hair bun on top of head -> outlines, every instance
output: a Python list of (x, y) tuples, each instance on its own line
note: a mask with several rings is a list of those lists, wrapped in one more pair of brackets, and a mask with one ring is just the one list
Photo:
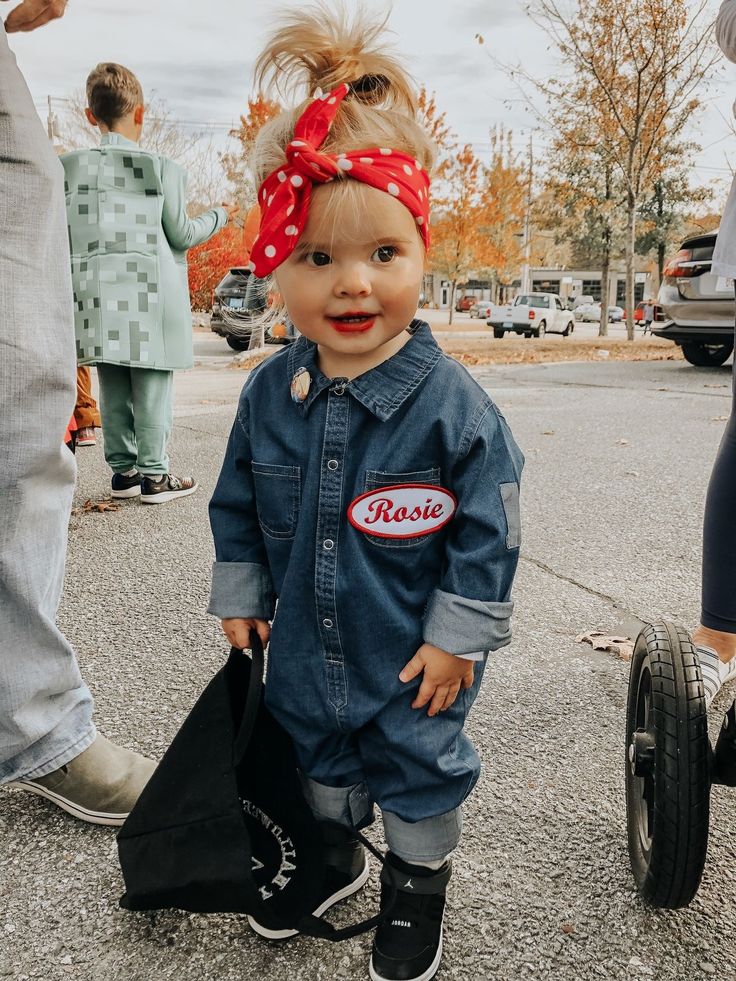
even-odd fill
[(416, 112), (416, 97), (413, 85), (398, 56), (388, 48), (383, 37), (387, 29), (388, 13), (377, 18), (361, 5), (350, 14), (341, 0), (317, 0), (313, 4), (297, 9), (283, 11), (275, 28), (255, 65), (255, 80), (258, 89), (302, 101), (305, 96), (312, 97), (319, 91), (331, 91), (344, 83), (349, 85), (354, 99), (371, 105), (382, 104), (383, 108), (397, 110), (413, 117)]

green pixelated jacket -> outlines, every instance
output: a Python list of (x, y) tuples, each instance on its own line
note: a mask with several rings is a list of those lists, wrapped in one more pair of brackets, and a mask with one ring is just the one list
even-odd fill
[(186, 250), (207, 240), (227, 222), (227, 212), (217, 207), (191, 220), (186, 213), (186, 171), (168, 158), (139, 149), (139, 145), (115, 133), (103, 135), (100, 146), (63, 155), (67, 212), (72, 267), (77, 355), (79, 364), (109, 363), (168, 370), (193, 367), (192, 326), (187, 275)]

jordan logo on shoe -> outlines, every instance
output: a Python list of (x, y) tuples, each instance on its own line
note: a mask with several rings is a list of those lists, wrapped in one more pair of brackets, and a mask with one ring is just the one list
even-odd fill
[(410, 878), (405, 884), (404, 888), (411, 889), (413, 889), (412, 881)]

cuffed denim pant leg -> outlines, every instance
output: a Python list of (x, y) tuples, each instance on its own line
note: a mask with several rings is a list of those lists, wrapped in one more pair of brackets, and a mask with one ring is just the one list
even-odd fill
[[(445, 858), (458, 846), (462, 828), (462, 809), (458, 807), (447, 813), (414, 822), (408, 822), (387, 811), (382, 812), (385, 838), (390, 851), (405, 861), (414, 864), (439, 861)], [(314, 815), (321, 820), (331, 820), (359, 830), (373, 821), (373, 804), (367, 786), (362, 783), (343, 788), (330, 787), (306, 777), (303, 782), (307, 800)]]
[(82, 681), (73, 651), (54, 623), (63, 581), (67, 530), (75, 476), (74, 456), (61, 443), (75, 404), (76, 373), (70, 268), (62, 167), (50, 146), (0, 23), (0, 412), (3, 432), (0, 441), (0, 784), (21, 776), (42, 776), (78, 755), (95, 739), (90, 692)]
[(100, 363), (97, 368), (100, 391), (100, 404), (106, 461), (114, 472), (124, 472), (135, 467), (144, 475), (162, 475), (169, 473), (169, 460), (166, 450), (172, 428), (173, 414), (173, 371), (140, 368), (123, 365)]

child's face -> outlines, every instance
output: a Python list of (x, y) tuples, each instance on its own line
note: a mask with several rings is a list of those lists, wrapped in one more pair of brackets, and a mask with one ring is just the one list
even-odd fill
[(323, 185), (314, 188), (307, 224), (294, 252), (276, 271), (276, 279), (290, 318), (302, 334), (319, 345), (321, 353), (328, 352), (347, 364), (353, 357), (357, 363), (365, 361), (366, 356), (378, 363), (397, 349), (391, 341), (404, 331), (415, 315), (424, 272), (425, 252), (414, 218), (405, 206), (387, 193), (361, 184), (357, 208), (353, 208), (350, 196), (340, 204), (337, 216), (325, 217), (325, 207), (334, 187)]

